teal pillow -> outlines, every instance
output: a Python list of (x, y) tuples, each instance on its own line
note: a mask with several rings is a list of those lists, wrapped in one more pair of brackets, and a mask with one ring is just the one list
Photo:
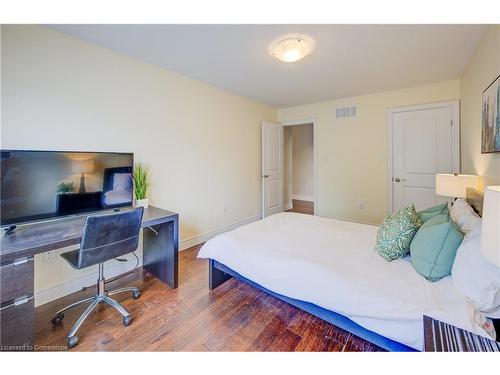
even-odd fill
[(447, 203), (443, 203), (426, 209), (417, 213), (417, 214), (424, 223), (430, 219), (431, 218), (437, 215), (447, 213), (448, 211), (448, 205)]
[(406, 256), (410, 250), (410, 243), (418, 229), (423, 224), (416, 212), (413, 204), (412, 204), (386, 217), (382, 225), (380, 226), (377, 234), (376, 249), (379, 254), (388, 261), (391, 261)]
[(423, 224), (414, 237), (410, 245), (411, 261), (416, 271), (430, 281), (436, 281), (446, 276), (450, 275), (455, 258), (457, 250), (463, 239), (463, 234), (458, 227), (450, 218), (449, 213), (437, 215), (431, 218)]

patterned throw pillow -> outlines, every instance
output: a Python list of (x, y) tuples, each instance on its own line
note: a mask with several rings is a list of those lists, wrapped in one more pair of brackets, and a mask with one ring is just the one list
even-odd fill
[(388, 261), (391, 261), (406, 256), (410, 250), (410, 244), (417, 231), (422, 225), (422, 221), (416, 212), (414, 205), (412, 204), (386, 217), (383, 223), (378, 230), (376, 245), (376, 249), (379, 254)]

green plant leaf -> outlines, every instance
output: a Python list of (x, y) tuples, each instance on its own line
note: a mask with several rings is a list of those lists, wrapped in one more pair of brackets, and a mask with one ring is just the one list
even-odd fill
[(133, 179), (134, 193), (136, 199), (146, 199), (149, 192), (150, 187), (149, 176), (149, 166), (142, 163), (136, 163), (134, 167)]

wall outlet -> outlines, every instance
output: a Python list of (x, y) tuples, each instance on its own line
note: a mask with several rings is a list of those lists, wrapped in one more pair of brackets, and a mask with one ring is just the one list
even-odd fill
[(43, 261), (46, 262), (50, 262), (53, 258), (54, 260), (55, 255), (53, 251), (49, 251), (44, 253), (43, 254)]
[(227, 203), (224, 203), (223, 207), (223, 211), (225, 214), (228, 210), (228, 208)]
[(359, 209), (362, 210), (366, 207), (364, 207), (364, 202), (359, 202)]

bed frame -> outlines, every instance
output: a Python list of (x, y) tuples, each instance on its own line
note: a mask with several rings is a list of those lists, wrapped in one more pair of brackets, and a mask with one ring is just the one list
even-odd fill
[(370, 342), (384, 349), (391, 351), (416, 351), (416, 350), (403, 344), (397, 342), (364, 328), (350, 319), (342, 315), (323, 308), (311, 303), (287, 297), (269, 290), (262, 286), (248, 279), (221, 263), (213, 259), (209, 259), (209, 288), (212, 290), (231, 278), (234, 277), (260, 290), (294, 306), (349, 332)]
[[(248, 279), (221, 263), (213, 259), (209, 259), (209, 288), (211, 291), (233, 277), (246, 283), (277, 298), (332, 324), (389, 351), (407, 352), (408, 351), (416, 351), (415, 349), (390, 339), (367, 329), (361, 326), (350, 319), (338, 313), (323, 308), (311, 303), (284, 296), (274, 292)], [(467, 189), (467, 201), (479, 215), (482, 215), (483, 197), (482, 193), (474, 189)]]

